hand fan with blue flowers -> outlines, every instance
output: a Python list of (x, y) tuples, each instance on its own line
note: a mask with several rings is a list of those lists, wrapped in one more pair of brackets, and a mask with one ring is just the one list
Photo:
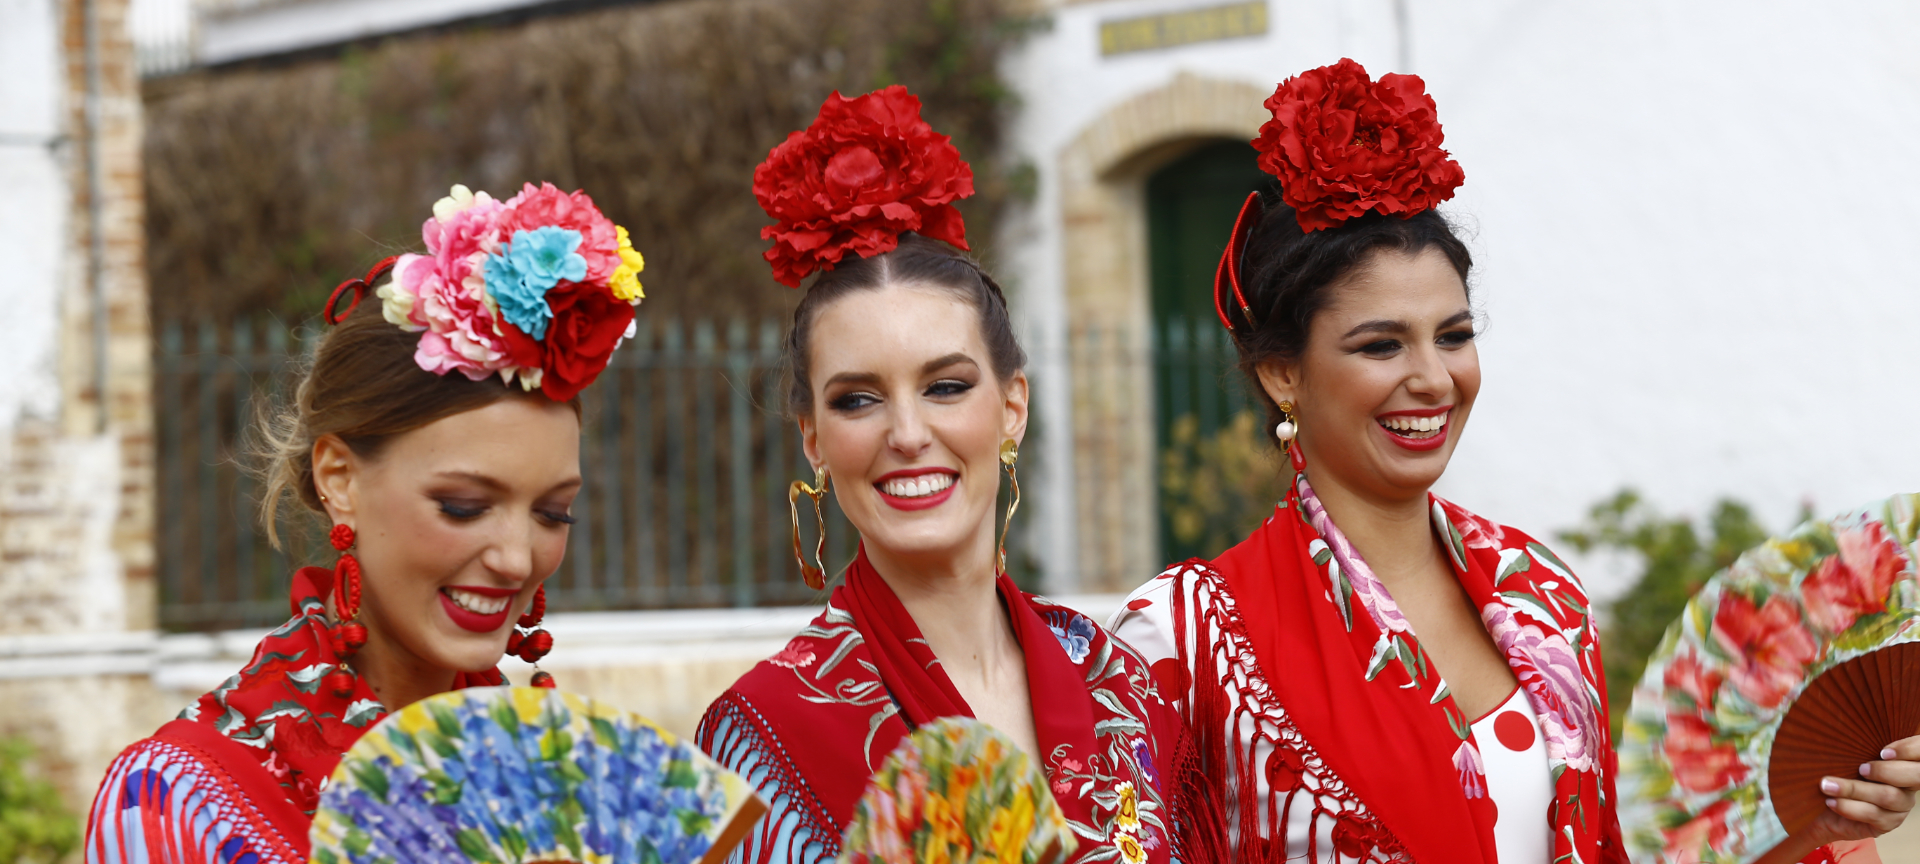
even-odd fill
[(419, 701), (384, 718), (345, 754), (321, 797), (311, 830), (312, 860), (318, 864), (430, 864), (570, 862), (581, 864), (687, 864), (723, 861), (766, 809), (745, 781), (717, 765), (695, 747), (638, 716), (575, 695), (539, 688), (494, 687), (457, 690)]

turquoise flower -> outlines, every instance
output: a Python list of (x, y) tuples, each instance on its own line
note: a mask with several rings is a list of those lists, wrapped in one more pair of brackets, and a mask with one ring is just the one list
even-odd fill
[(584, 241), (579, 231), (552, 226), (544, 226), (530, 231), (516, 231), (500, 252), (489, 256), (484, 267), (485, 287), (506, 320), (537, 341), (543, 338), (553, 314), (544, 296), (561, 280), (580, 281), (588, 275), (585, 258), (577, 251)]

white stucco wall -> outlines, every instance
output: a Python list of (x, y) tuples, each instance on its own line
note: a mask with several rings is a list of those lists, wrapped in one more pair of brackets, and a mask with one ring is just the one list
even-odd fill
[(55, 368), (55, 336), (58, 324), (55, 286), (61, 284), (63, 257), (66, 251), (68, 190), (62, 170), (58, 143), (63, 85), (59, 65), (55, 0), (0, 0), (0, 91), (0, 203), (0, 310), (0, 407), (0, 442), (23, 411), (52, 417), (59, 397)]
[[(1920, 422), (1910, 379), (1920, 368), (1920, 282), (1906, 252), (1920, 223), (1920, 171), (1910, 154), (1920, 135), (1920, 6), (1895, 0), (1832, 2), (1569, 3), (1532, 0), (1408, 0), (1411, 70), (1425, 77), (1468, 183), (1445, 209), (1471, 226), (1477, 300), (1489, 324), (1480, 346), (1485, 382), (1470, 428), (1439, 491), (1475, 510), (1542, 535), (1579, 523), (1590, 504), (1629, 485), (1666, 511), (1702, 514), (1721, 495), (1751, 502), (1771, 527), (1784, 528), (1803, 500), (1826, 512), (1920, 486), (1920, 453), (1901, 433)], [(1066, 426), (1059, 199), (1048, 170), (1060, 149), (1101, 112), (1182, 72), (1271, 86), (1296, 72), (1350, 55), (1376, 74), (1395, 70), (1400, 42), (1388, 0), (1272, 0), (1269, 36), (1101, 59), (1096, 38), (1099, 20), (1212, 4), (1218, 0), (1122, 0), (1057, 7), (1051, 29), (1032, 39), (1006, 66), (1025, 102), (1013, 141), (1041, 170), (1041, 193), (1007, 260), (1034, 348), (1037, 404), (1049, 429)], [(1041, 541), (1057, 554), (1073, 548), (1068, 436), (1051, 435), (1046, 483), (1035, 487)], [(1600, 594), (1620, 587), (1611, 573), (1590, 574)]]

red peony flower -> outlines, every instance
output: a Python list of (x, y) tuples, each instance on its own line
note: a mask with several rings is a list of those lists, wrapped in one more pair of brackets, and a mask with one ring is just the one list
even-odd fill
[(815, 270), (832, 268), (847, 256), (866, 257), (896, 249), (900, 233), (913, 231), (967, 250), (962, 218), (951, 202), (974, 194), (973, 174), (947, 136), (937, 134), (920, 116), (921, 102), (902, 86), (896, 85), (849, 100), (832, 93), (809, 128), (790, 134), (754, 172), (754, 193), (760, 205), (777, 223), (763, 228), (761, 238), (776, 241), (764, 254), (777, 280), (793, 288)]
[(614, 224), (598, 210), (591, 198), (581, 191), (564, 193), (550, 183), (543, 183), (538, 188), (527, 182), (520, 194), (505, 203), (510, 212), (501, 224), (508, 240), (514, 231), (531, 230), (547, 225), (578, 231), (583, 239), (578, 251), (587, 263), (587, 282), (605, 283), (620, 264), (619, 241)]
[(1744, 595), (1728, 593), (1723, 596), (1711, 626), (1714, 637), (1737, 661), (1728, 679), (1738, 692), (1763, 709), (1776, 707), (1803, 677), (1806, 665), (1819, 656), (1814, 638), (1804, 625), (1798, 608), (1784, 596), (1776, 595), (1758, 608)]
[(1335, 64), (1310, 70), (1283, 82), (1265, 103), (1273, 115), (1252, 143), (1260, 153), (1260, 166), (1280, 180), (1283, 201), (1295, 208), (1301, 228), (1308, 232), (1331, 227), (1370, 211), (1409, 217), (1450, 198), (1464, 180), (1464, 172), (1440, 146), (1444, 138), (1433, 101), (1419, 76), (1389, 74), (1373, 82), (1361, 65), (1347, 58)]
[(1721, 800), (1704, 809), (1693, 819), (1677, 827), (1660, 829), (1666, 840), (1662, 859), (1673, 864), (1700, 864), (1708, 851), (1720, 852), (1730, 832), (1727, 823), (1727, 811), (1733, 806), (1731, 801)]
[(1725, 679), (1719, 672), (1703, 667), (1692, 653), (1678, 655), (1669, 665), (1663, 674), (1663, 684), (1668, 690), (1685, 693), (1692, 699), (1695, 707), (1702, 711), (1710, 710), (1716, 694)]
[(548, 397), (556, 401), (568, 401), (596, 378), (607, 366), (612, 352), (634, 319), (633, 306), (616, 298), (602, 285), (587, 285), (562, 281), (545, 296), (554, 314), (545, 338), (545, 360), (541, 388)]
[(1905, 565), (1898, 548), (1886, 535), (1880, 524), (1875, 521), (1862, 529), (1844, 532), (1837, 537), (1839, 553), (1824, 560), (1803, 582), (1803, 596), (1809, 618), (1828, 633), (1838, 633), (1850, 627), (1860, 616), (1885, 611), (1891, 590)]
[(1662, 748), (1671, 764), (1676, 783), (1688, 792), (1697, 793), (1717, 791), (1745, 780), (1749, 769), (1740, 761), (1736, 748), (1730, 744), (1714, 743), (1712, 728), (1696, 713), (1669, 713), (1667, 726)]

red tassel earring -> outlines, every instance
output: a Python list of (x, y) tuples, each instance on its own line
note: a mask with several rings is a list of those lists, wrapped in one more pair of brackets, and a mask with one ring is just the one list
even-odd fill
[(549, 653), (553, 646), (553, 638), (546, 630), (538, 628), (547, 610), (543, 584), (536, 592), (528, 609), (517, 621), (517, 629), (508, 636), (507, 653), (517, 656), (536, 667), (530, 683), (534, 686), (552, 689), (556, 686), (552, 675), (537, 667), (538, 661)]
[(334, 573), (334, 602), (336, 623), (329, 629), (330, 646), (340, 662), (337, 668), (324, 676), (324, 688), (337, 698), (351, 698), (356, 688), (356, 676), (347, 661), (367, 643), (367, 629), (357, 619), (361, 598), (361, 567), (350, 551), (357, 537), (349, 525), (339, 524), (330, 529), (329, 539), (334, 548), (341, 553)]

